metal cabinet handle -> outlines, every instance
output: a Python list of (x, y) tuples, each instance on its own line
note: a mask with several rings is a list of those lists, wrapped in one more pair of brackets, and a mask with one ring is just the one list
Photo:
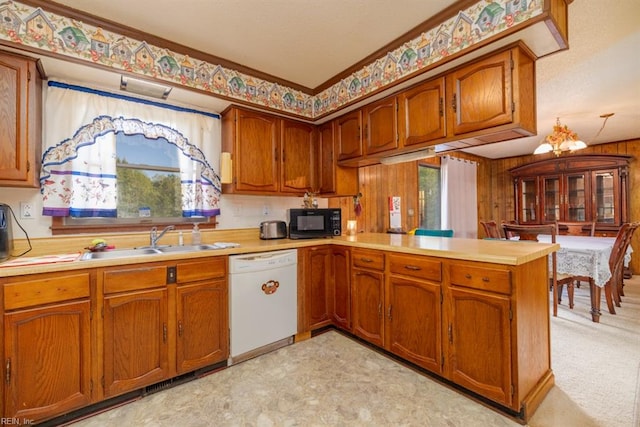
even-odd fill
[(421, 267), (412, 265), (405, 265), (404, 268), (408, 270), (416, 271), (420, 271), (421, 269)]
[(363, 262), (368, 263), (370, 263), (374, 261), (370, 258), (366, 258), (362, 257), (359, 259)]
[(490, 280), (488, 277), (484, 277), (483, 276), (482, 281), (487, 283), (491, 281)]
[(182, 337), (183, 335), (183, 325), (181, 321), (179, 321), (178, 324), (178, 333), (179, 337)]
[(5, 379), (7, 384), (10, 384), (11, 376), (11, 360), (9, 357), (6, 362), (6, 366)]
[(382, 306), (381, 301), (378, 306), (378, 309), (379, 317), (382, 318)]
[(167, 341), (167, 327), (166, 323), (163, 323), (163, 342), (166, 343)]
[(466, 275), (465, 273), (465, 278), (467, 279), (471, 279), (472, 277), (471, 275), (467, 273)]
[(389, 305), (388, 310), (388, 319), (391, 320), (392, 320), (392, 305)]

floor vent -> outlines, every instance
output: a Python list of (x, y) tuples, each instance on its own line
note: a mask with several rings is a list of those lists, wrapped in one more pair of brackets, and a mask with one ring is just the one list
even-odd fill
[(145, 387), (143, 394), (144, 396), (158, 392), (172, 387), (194, 379), (196, 373), (192, 372), (191, 373), (185, 374), (181, 376), (176, 377)]

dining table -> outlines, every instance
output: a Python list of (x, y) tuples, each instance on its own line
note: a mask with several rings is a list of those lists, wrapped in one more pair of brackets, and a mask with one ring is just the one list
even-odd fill
[[(609, 260), (616, 238), (612, 237), (556, 235), (556, 243), (560, 245), (560, 249), (556, 253), (557, 273), (588, 278), (589, 282), (591, 298), (591, 314), (593, 322), (599, 322), (601, 313), (600, 306), (602, 290), (613, 275), (609, 267)], [(544, 243), (551, 243), (551, 235), (538, 235), (538, 241)], [(625, 266), (630, 262), (632, 249), (630, 244), (625, 255)]]

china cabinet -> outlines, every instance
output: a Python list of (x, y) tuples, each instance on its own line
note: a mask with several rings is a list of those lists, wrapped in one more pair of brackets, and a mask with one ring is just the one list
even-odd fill
[(614, 234), (621, 224), (629, 220), (629, 199), (628, 166), (632, 156), (623, 155), (589, 154), (563, 156), (531, 163), (510, 169), (514, 182), (514, 194), (516, 210), (516, 220), (522, 224), (532, 224), (551, 223), (556, 221), (565, 222), (585, 222), (585, 226), (594, 220), (596, 224), (596, 235)]

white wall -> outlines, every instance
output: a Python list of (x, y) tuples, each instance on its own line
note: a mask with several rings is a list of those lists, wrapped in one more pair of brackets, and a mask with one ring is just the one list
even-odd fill
[[(220, 202), (221, 215), (217, 217), (218, 229), (258, 228), (261, 221), (270, 220), (287, 220), (287, 209), (302, 207), (303, 197), (258, 196), (238, 195), (222, 195)], [(30, 238), (47, 237), (51, 236), (51, 218), (42, 216), (42, 197), (38, 189), (0, 188), (0, 203), (8, 204), (13, 210), (19, 223), (26, 231)], [(20, 218), (20, 202), (30, 203), (32, 207), (33, 218), (27, 219)], [(26, 235), (14, 221), (12, 228), (15, 239), (24, 239)], [(328, 207), (327, 199), (319, 199), (319, 207)]]

